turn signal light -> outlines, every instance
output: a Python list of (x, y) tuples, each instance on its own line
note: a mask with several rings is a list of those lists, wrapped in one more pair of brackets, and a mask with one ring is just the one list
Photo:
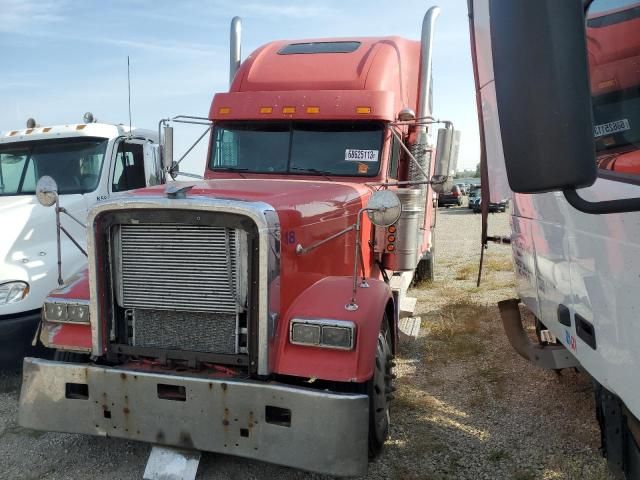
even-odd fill
[(306, 112), (310, 114), (319, 114), (320, 112), (320, 108), (316, 106), (310, 106), (306, 108)]
[(218, 111), (219, 114), (229, 114), (231, 111), (232, 110), (228, 107), (220, 107)]
[(296, 108), (291, 106), (286, 106), (282, 108), (282, 113), (285, 114), (293, 114), (296, 112)]
[(387, 230), (388, 230), (389, 233), (394, 234), (396, 231), (397, 230), (395, 225), (390, 225), (392, 226), (389, 226)]
[(388, 252), (392, 252), (395, 251), (395, 246), (392, 244), (388, 244), (386, 248)]
[(273, 108), (271, 107), (261, 107), (259, 111), (261, 115), (262, 114), (271, 114), (273, 110)]
[(356, 107), (356, 113), (359, 114), (370, 114), (371, 112), (371, 107), (359, 106), (361, 107)]
[(396, 235), (389, 235), (387, 238), (388, 242), (395, 242), (396, 237), (394, 236)]

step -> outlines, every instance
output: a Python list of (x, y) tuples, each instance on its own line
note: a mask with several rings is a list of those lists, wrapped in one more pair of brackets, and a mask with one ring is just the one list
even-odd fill
[(186, 450), (161, 446), (153, 446), (148, 459), (143, 476), (143, 480), (195, 480), (196, 475), (201, 455), (201, 452), (193, 450)]
[(421, 317), (407, 317), (405, 318), (401, 318), (398, 325), (400, 334), (400, 340), (403, 341), (410, 340), (415, 341), (418, 337), (421, 325)]

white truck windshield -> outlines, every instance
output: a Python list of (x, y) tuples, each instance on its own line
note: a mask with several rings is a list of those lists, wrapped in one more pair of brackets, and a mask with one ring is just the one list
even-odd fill
[(0, 195), (6, 196), (15, 195), (34, 195), (37, 181), (40, 177), (47, 175), (53, 177), (58, 185), (58, 193), (63, 194), (85, 193), (95, 190), (98, 185), (108, 139), (83, 137), (79, 138), (50, 141), (39, 141), (23, 142), (0, 145)]
[(374, 176), (378, 173), (381, 159), (384, 126), (379, 123), (359, 122), (250, 122), (222, 122), (215, 126), (211, 151), (210, 168), (219, 171), (239, 171), (244, 172), (355, 176)]

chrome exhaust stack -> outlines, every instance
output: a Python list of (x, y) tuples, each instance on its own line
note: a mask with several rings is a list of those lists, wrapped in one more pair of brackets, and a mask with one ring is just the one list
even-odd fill
[[(423, 19), (421, 38), (421, 50), (417, 109), (416, 119), (415, 142), (409, 147), (415, 161), (410, 162), (408, 169), (408, 180), (414, 182), (426, 182), (430, 180), (427, 176), (431, 174), (431, 153), (429, 149), (428, 128), (426, 122), (431, 119), (432, 114), (430, 101), (432, 97), (431, 91), (433, 38), (435, 22), (440, 13), (440, 7), (434, 6), (427, 11)], [(417, 201), (410, 202), (418, 208), (417, 217), (411, 221), (411, 225), (398, 225), (398, 238), (405, 236), (416, 236), (415, 240), (407, 243), (416, 245), (415, 252), (405, 251), (404, 259), (396, 259), (396, 262), (406, 268), (411, 265), (410, 269), (415, 268), (419, 262), (417, 246), (421, 244), (425, 225), (425, 214), (428, 186), (423, 183), (411, 189), (418, 191)], [(407, 200), (416, 198), (413, 193), (400, 197)], [(409, 207), (403, 203), (403, 207)]]
[[(423, 19), (421, 38), (421, 51), (418, 98), (417, 115), (418, 121), (423, 120), (432, 114), (430, 102), (431, 95), (433, 38), (435, 22), (440, 13), (440, 7), (434, 6), (427, 11)], [(426, 133), (427, 129), (426, 125), (419, 125), (418, 129)]]
[[(409, 180), (418, 182), (430, 180), (422, 172), (430, 173), (430, 159), (427, 154), (428, 142), (428, 128), (425, 121), (430, 120), (432, 115), (430, 102), (432, 85), (432, 63), (433, 39), (435, 22), (440, 13), (440, 7), (434, 6), (427, 11), (423, 20), (421, 38), (421, 51), (417, 108), (416, 119), (416, 132), (415, 143), (411, 145), (411, 151), (423, 171), (411, 161), (409, 168)], [(426, 191), (426, 185), (422, 185), (421, 190)]]
[(231, 20), (230, 35), (230, 56), (229, 79), (229, 85), (232, 85), (236, 73), (240, 66), (241, 62), (241, 18), (237, 16)]

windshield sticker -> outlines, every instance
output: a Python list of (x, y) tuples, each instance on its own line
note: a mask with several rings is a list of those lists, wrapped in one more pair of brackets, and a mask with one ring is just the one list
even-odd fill
[(626, 131), (631, 129), (628, 119), (622, 119), (617, 121), (616, 121), (594, 126), (594, 137), (599, 137), (610, 134)]
[(345, 149), (345, 161), (370, 162), (378, 162), (378, 150), (349, 149)]
[(358, 162), (358, 173), (361, 174), (367, 174), (369, 167), (367, 164)]

